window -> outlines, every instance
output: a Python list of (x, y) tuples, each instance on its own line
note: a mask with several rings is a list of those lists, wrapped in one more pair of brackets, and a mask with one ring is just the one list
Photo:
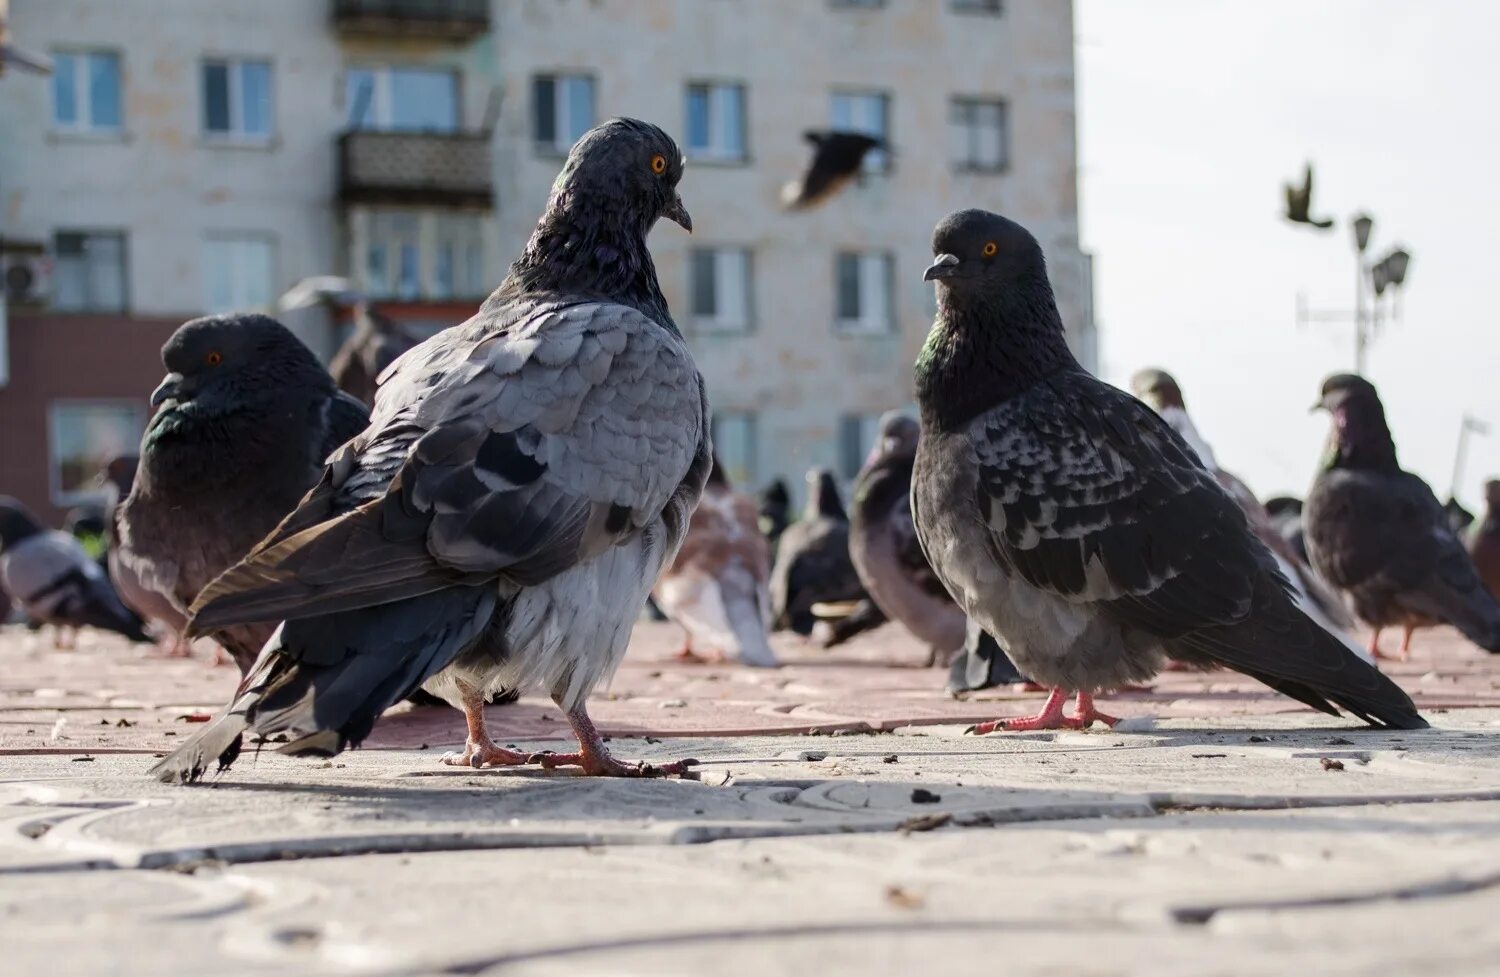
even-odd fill
[(48, 407), (48, 428), (52, 502), (60, 506), (70, 506), (100, 500), (101, 493), (95, 482), (97, 476), (111, 460), (121, 455), (137, 453), (144, 429), (145, 413), (142, 405), (127, 401), (53, 401)]
[(1002, 11), (1002, 0), (951, 0), (951, 5), (954, 10), (964, 12), (983, 13), (999, 15)]
[(864, 461), (879, 435), (881, 413), (866, 414), (846, 414), (841, 418), (840, 433), (840, 474), (846, 479), (853, 480), (858, 474)]
[(878, 8), (884, 6), (885, 0), (829, 0), (832, 7), (839, 8), (867, 8), (865, 9)]
[(744, 86), (737, 84), (691, 84), (687, 87), (686, 104), (687, 155), (693, 159), (741, 161), (746, 157), (745, 140)]
[(52, 308), (62, 311), (95, 312), (124, 312), (127, 304), (126, 246), (124, 233), (120, 232), (59, 231), (55, 234)]
[(959, 171), (975, 171), (994, 172), (1004, 170), (1008, 164), (1008, 116), (1007, 107), (1004, 101), (956, 97), (951, 100), (949, 125), (951, 162)]
[(240, 141), (265, 141), (270, 138), (272, 125), (271, 69), (268, 61), (224, 60), (205, 60), (202, 65), (203, 132), (210, 137)]
[(275, 298), (274, 241), (268, 234), (213, 234), (204, 241), (203, 254), (204, 278), (204, 307), (208, 313), (217, 314), (263, 309), (271, 306)]
[(52, 82), (53, 108), (53, 126), (60, 131), (83, 133), (117, 133), (122, 126), (122, 110), (120, 56), (116, 52), (98, 51), (55, 51)]
[[(832, 129), (865, 133), (889, 143), (889, 97), (881, 93), (835, 93), (832, 98)], [(884, 149), (878, 148), (869, 152), (864, 158), (862, 171), (867, 173), (886, 172), (890, 167), (889, 155)]]
[(742, 332), (748, 329), (750, 321), (750, 254), (745, 249), (696, 249), (690, 253), (692, 311), (695, 323), (702, 332)]
[(894, 324), (891, 307), (892, 256), (882, 252), (858, 253), (845, 252), (837, 256), (837, 327), (842, 333), (881, 334), (891, 332)]
[(534, 78), (533, 95), (534, 137), (537, 147), (545, 151), (566, 154), (577, 140), (595, 125), (594, 82), (591, 77), (583, 75), (544, 76)]
[(712, 416), (711, 429), (715, 453), (732, 487), (745, 487), (757, 484), (757, 417), (753, 411), (716, 411)]
[(458, 77), (453, 71), (425, 69), (376, 67), (347, 70), (345, 92), (347, 125), (350, 129), (419, 132), (455, 132), (458, 127)]
[(404, 300), (484, 297), (491, 289), (484, 263), (483, 220), (478, 214), (391, 210), (369, 212), (365, 219), (361, 260), (357, 264), (360, 289), (372, 297)]

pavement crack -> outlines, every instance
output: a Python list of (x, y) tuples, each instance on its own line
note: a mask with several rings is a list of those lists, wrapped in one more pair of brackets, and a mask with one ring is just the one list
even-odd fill
[(1300, 898), (1259, 900), (1218, 904), (1173, 907), (1167, 912), (1174, 923), (1199, 926), (1207, 924), (1220, 914), (1243, 912), (1279, 912), (1361, 905), (1392, 901), (1407, 901), (1448, 897), (1468, 894), (1500, 886), (1500, 870), (1481, 875), (1451, 877), (1408, 884), (1388, 889)]

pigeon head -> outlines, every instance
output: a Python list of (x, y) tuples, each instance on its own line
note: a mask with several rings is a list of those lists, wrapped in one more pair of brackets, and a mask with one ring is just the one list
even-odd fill
[(880, 421), (879, 433), (863, 467), (867, 469), (883, 459), (914, 456), (920, 439), (920, 423), (904, 412), (892, 410), (883, 415)]
[(616, 117), (588, 131), (574, 146), (554, 184), (549, 208), (619, 208), (621, 217), (647, 231), (662, 216), (691, 232), (693, 224), (676, 189), (684, 171), (684, 156), (676, 142), (659, 127), (634, 119)]
[(1351, 374), (1337, 374), (1326, 379), (1322, 386), (1319, 399), (1312, 409), (1328, 411), (1334, 420), (1324, 460), (1325, 467), (1399, 470), (1395, 449), (1382, 404), (1374, 386), (1365, 378)]
[(100, 487), (111, 486), (118, 494), (118, 498), (122, 499), (129, 495), (139, 466), (139, 456), (134, 454), (119, 456), (111, 460), (99, 474), (95, 480)]
[(1186, 409), (1181, 389), (1173, 377), (1165, 371), (1157, 368), (1146, 368), (1137, 372), (1131, 377), (1130, 386), (1132, 394), (1150, 406), (1159, 413), (1168, 408)]
[(239, 411), (251, 402), (279, 401), (296, 392), (327, 394), (333, 388), (331, 379), (308, 348), (280, 323), (262, 314), (207, 316), (189, 321), (177, 329), (162, 348), (162, 360), (169, 372), (151, 396), (151, 406), (203, 416), (227, 415)]
[(825, 518), (841, 521), (847, 521), (847, 516), (834, 475), (830, 470), (823, 468), (813, 468), (806, 475), (809, 493), (802, 518), (810, 520)]
[(924, 274), (924, 280), (937, 282), (940, 300), (945, 292), (982, 293), (1046, 279), (1045, 260), (1038, 242), (1024, 227), (1002, 216), (978, 209), (969, 209), (950, 214), (934, 230), (932, 241), (934, 261)]
[(0, 552), (25, 539), (43, 533), (43, 527), (23, 504), (11, 497), (0, 495)]

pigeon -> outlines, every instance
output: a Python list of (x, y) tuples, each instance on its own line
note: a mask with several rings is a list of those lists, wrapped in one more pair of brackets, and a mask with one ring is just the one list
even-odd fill
[(1500, 480), (1488, 480), (1485, 484), (1485, 510), (1482, 519), (1472, 528), (1467, 541), (1467, 548), (1485, 586), (1493, 596), (1500, 600)]
[[(384, 710), (419, 686), (462, 708), (469, 723), (465, 750), (443, 758), (449, 764), (575, 766), (593, 775), (640, 776), (684, 773), (693, 760), (654, 765), (626, 763), (612, 756), (586, 713), (585, 699), (618, 665), (653, 583), (678, 552), (711, 467), (710, 423), (702, 377), (668, 310), (645, 239), (659, 217), (693, 226), (677, 190), (685, 159), (673, 139), (653, 124), (614, 118), (588, 131), (570, 151), (534, 233), (504, 280), (475, 316), (411, 349), (386, 370), (368, 428), (331, 456), (316, 486), (269, 538), (207, 588), (193, 605), (193, 631), (282, 620), (226, 710), (154, 769), (162, 781), (192, 781), (235, 760), (245, 734), (287, 736), (286, 754), (327, 756), (360, 744)], [(580, 744), (576, 754), (530, 754), (498, 747), (486, 731), (482, 698), (490, 688), (545, 690), (563, 710)]]
[(122, 604), (109, 583), (103, 568), (71, 533), (46, 529), (26, 507), (14, 498), (0, 497), (0, 589), (19, 605), (29, 621), (39, 625), (53, 625), (58, 629), (57, 644), (62, 648), (64, 632), (71, 638), (78, 627), (90, 626), (118, 633), (133, 641), (150, 642), (139, 619)]
[(784, 480), (777, 478), (761, 491), (759, 498), (759, 525), (771, 546), (773, 555), (780, 538), (790, 521), (791, 515), (791, 502), (789, 490)]
[(885, 146), (881, 139), (864, 133), (838, 130), (804, 132), (804, 139), (814, 147), (813, 157), (806, 172), (797, 180), (786, 183), (781, 195), (784, 208), (791, 211), (808, 210), (821, 205), (838, 193), (843, 187), (857, 176), (868, 152)]
[(726, 654), (747, 665), (774, 668), (778, 663), (766, 637), (771, 612), (768, 582), (770, 571), (769, 545), (759, 527), (758, 505), (753, 498), (734, 491), (716, 458), (699, 504), (691, 518), (681, 549), (651, 591), (658, 607), (685, 631), (684, 646), (678, 657), (688, 661), (703, 660), (691, 650), (695, 641), (717, 657)]
[(1252, 531), (1274, 556), (1283, 575), (1293, 584), (1295, 602), (1300, 610), (1343, 642), (1352, 654), (1369, 660), (1369, 656), (1348, 633), (1355, 623), (1338, 597), (1304, 562), (1275, 525), (1265, 508), (1242, 480), (1220, 467), (1212, 450), (1199, 433), (1186, 409), (1182, 392), (1176, 380), (1164, 370), (1148, 368), (1137, 372), (1131, 379), (1132, 394), (1155, 410), (1192, 448), (1202, 464), (1241, 508)]
[(1307, 555), (1301, 517), (1303, 506), (1302, 500), (1288, 495), (1270, 497), (1264, 503), (1264, 507), (1273, 526), (1289, 544), (1303, 564), (1311, 565)]
[(1301, 187), (1290, 183), (1284, 185), (1286, 204), (1285, 217), (1289, 222), (1305, 224), (1321, 229), (1329, 229), (1335, 222), (1331, 219), (1315, 219), (1310, 216), (1313, 187), (1313, 166), (1309, 163), (1305, 165)]
[[(141, 442), (139, 469), (116, 520), (117, 540), (112, 559), (131, 596), (151, 618), (164, 621), (180, 633), (194, 599), (208, 583), (243, 557), (287, 515), (318, 479), (326, 456), (365, 427), (367, 411), (357, 400), (338, 391), (312, 352), (279, 322), (261, 314), (200, 317), (180, 326), (161, 349), (167, 374), (149, 400), (156, 409)], [(243, 672), (248, 671), (276, 624), (257, 620), (217, 629), (213, 636)], [(137, 586), (167, 600), (175, 613), (168, 615), (136, 598)]]
[(1466, 509), (1456, 497), (1450, 495), (1449, 499), (1442, 505), (1451, 529), (1461, 536), (1476, 521), (1473, 513)]
[(125, 564), (120, 552), (120, 521), (123, 500), (129, 496), (139, 467), (139, 455), (117, 456), (107, 464), (99, 479), (105, 495), (106, 526), (105, 535), (107, 569), (110, 580), (122, 602), (157, 632), (160, 648), (172, 657), (187, 657), (191, 647), (182, 636), (186, 626), (186, 616), (172, 599), (145, 586), (138, 575)]
[(776, 627), (790, 629), (799, 635), (810, 636), (817, 622), (814, 606), (818, 604), (859, 601), (867, 597), (850, 558), (848, 520), (832, 471), (816, 468), (808, 473), (809, 494), (801, 517), (784, 531), (779, 542), (771, 579), (773, 618)]
[(71, 508), (65, 516), (63, 530), (74, 536), (96, 562), (103, 557), (105, 550), (105, 514), (100, 506), (91, 503)]
[(1414, 629), (1448, 623), (1487, 651), (1500, 652), (1500, 604), (1484, 587), (1473, 561), (1450, 526), (1447, 513), (1423, 479), (1400, 468), (1384, 409), (1375, 387), (1366, 378), (1340, 373), (1325, 380), (1316, 409), (1328, 410), (1334, 420), (1322, 466), (1306, 501), (1302, 519), (1313, 569), (1349, 598), (1356, 614), (1373, 629), (1369, 651), (1380, 658), (1379, 636), (1383, 627), (1403, 627), (1400, 655), (1406, 656)]
[(316, 276), (300, 280), (280, 298), (280, 307), (284, 312), (320, 303), (332, 309), (351, 305), (356, 328), (329, 362), (329, 370), (337, 387), (369, 406), (373, 404), (377, 378), (399, 355), (419, 342), (419, 338), (373, 308), (366, 297), (356, 291), (346, 279), (336, 276)]
[[(1406, 693), (1299, 610), (1272, 553), (1253, 535), (1239, 506), (1223, 491), (1186, 442), (1150, 407), (1085, 371), (1067, 345), (1039, 244), (1023, 227), (994, 213), (968, 209), (947, 216), (933, 232), (934, 261), (923, 277), (936, 283), (937, 316), (917, 361), (915, 379), (923, 429), (913, 477), (912, 511), (923, 550), (939, 577), (976, 624), (999, 640), (1022, 673), (1053, 690), (1039, 716), (980, 724), (974, 730), (1084, 728), (1096, 721), (1114, 722), (1094, 707), (1095, 691), (1150, 679), (1169, 657), (1197, 667), (1229, 666), (1315, 708), (1337, 715), (1336, 703), (1373, 725), (1415, 729), (1426, 725)], [(1063, 715), (1070, 692), (1078, 693), (1075, 714)]]
[(963, 647), (967, 629), (966, 618), (929, 565), (917, 539), (910, 506), (911, 479), (921, 427), (914, 418), (894, 410), (881, 417), (878, 439), (855, 481), (850, 509), (850, 556), (862, 585), (887, 618), (897, 621), (929, 648), (929, 665), (946, 662)]

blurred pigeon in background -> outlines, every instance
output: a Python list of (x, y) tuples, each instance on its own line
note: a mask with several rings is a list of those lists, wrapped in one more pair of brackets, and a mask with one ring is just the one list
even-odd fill
[(122, 604), (110, 586), (103, 568), (70, 533), (45, 529), (18, 500), (0, 496), (0, 590), (10, 595), (32, 624), (56, 626), (55, 644), (63, 648), (65, 633), (70, 644), (78, 627), (90, 626), (118, 633), (133, 641), (149, 642), (139, 619)]
[(120, 552), (120, 521), (123, 502), (131, 492), (139, 465), (139, 455), (126, 455), (111, 460), (99, 477), (105, 494), (106, 528), (106, 559), (110, 580), (122, 602), (144, 620), (155, 633), (161, 650), (174, 657), (186, 657), (190, 652), (190, 645), (183, 636), (186, 625), (186, 614), (168, 597), (145, 586), (136, 573), (125, 564)]
[(1485, 508), (1483, 516), (1468, 535), (1467, 546), (1482, 581), (1493, 597), (1500, 599), (1500, 480), (1491, 479), (1485, 482)]
[(546, 766), (577, 765), (589, 774), (635, 776), (684, 772), (690, 760), (661, 765), (627, 764), (613, 757), (587, 715), (585, 699), (618, 665), (652, 585), (680, 547), (711, 467), (709, 418), (702, 380), (661, 293), (645, 237), (661, 216), (692, 229), (676, 187), (684, 166), (681, 150), (662, 129), (636, 120), (614, 119), (590, 130), (573, 146), (535, 231), (504, 282), (471, 320), (434, 336), (399, 359), (383, 380), (370, 426), (331, 457), (317, 485), (273, 536), (204, 591), (194, 608), (195, 629), (283, 621), (224, 712), (154, 770), (163, 781), (192, 780), (237, 758), (244, 733), (289, 735), (284, 752), (327, 756), (362, 742), (384, 710), (421, 685), (465, 709), (469, 732), (466, 750), (447, 761), (472, 766), (528, 763), (532, 756), (496, 746), (486, 731), (482, 696), (492, 688), (544, 689), (564, 711), (579, 742), (578, 753), (536, 757)]
[[(364, 405), (338, 390), (311, 351), (280, 323), (261, 314), (201, 317), (181, 325), (162, 348), (162, 359), (169, 372), (150, 399), (156, 409), (141, 443), (139, 470), (117, 518), (118, 541), (113, 555), (124, 579), (167, 600), (177, 615), (158, 617), (177, 627), (204, 586), (240, 559), (277, 526), (316, 482), (328, 454), (363, 428), (368, 420)], [(247, 671), (274, 629), (274, 622), (246, 622), (219, 630), (213, 636), (242, 670)]]
[(1303, 518), (1312, 565), (1325, 579), (1348, 595), (1356, 614), (1374, 629), (1369, 650), (1379, 658), (1379, 634), (1385, 626), (1404, 629), (1399, 655), (1406, 656), (1414, 629), (1450, 623), (1477, 645), (1500, 653), (1500, 603), (1486, 590), (1469, 555), (1450, 526), (1449, 516), (1423, 479), (1400, 468), (1381, 400), (1370, 382), (1353, 374), (1338, 374), (1324, 381), (1316, 408), (1327, 410), (1334, 419), (1324, 460), (1305, 505)]
[(804, 132), (804, 139), (815, 148), (808, 168), (799, 179), (786, 184), (782, 191), (782, 202), (786, 209), (794, 211), (811, 209), (821, 205), (836, 194), (858, 174), (869, 151), (885, 147), (882, 140), (861, 132), (831, 130)]
[(418, 337), (373, 308), (367, 298), (355, 290), (347, 279), (336, 276), (314, 276), (299, 281), (281, 297), (279, 306), (285, 312), (320, 304), (330, 309), (352, 308), (355, 328), (330, 361), (329, 370), (337, 387), (369, 406), (373, 404), (378, 376), (398, 357), (420, 341)]
[(768, 580), (770, 572), (769, 544), (759, 528), (758, 506), (753, 498), (734, 491), (716, 459), (678, 555), (662, 573), (652, 592), (657, 606), (686, 632), (680, 659), (705, 660), (692, 651), (694, 642), (711, 657), (730, 657), (750, 666), (775, 667), (778, 663), (766, 637), (771, 614)]
[[(1020, 671), (1053, 690), (1039, 716), (980, 724), (975, 730), (1073, 728), (1114, 721), (1093, 706), (1094, 692), (1152, 678), (1168, 657), (1196, 666), (1229, 666), (1317, 709), (1336, 714), (1335, 702), (1373, 724), (1413, 729), (1426, 726), (1406, 693), (1299, 610), (1273, 556), (1250, 532), (1242, 511), (1207, 472), (1186, 442), (1151, 409), (1085, 371), (1067, 345), (1040, 247), (1022, 226), (992, 213), (970, 209), (949, 215), (933, 231), (934, 260), (924, 277), (936, 281), (938, 314), (915, 367), (923, 430), (913, 480), (913, 514), (924, 551), (947, 587), (982, 628), (1001, 640)], [(1070, 691), (1078, 693), (1075, 715), (1062, 711)]]
[(791, 502), (789, 490), (784, 480), (777, 478), (761, 491), (759, 498), (759, 525), (771, 546), (773, 557), (781, 535), (789, 523), (791, 516)]
[(1464, 507), (1453, 495), (1442, 505), (1450, 527), (1456, 534), (1462, 535), (1475, 522), (1475, 515)]
[(1335, 222), (1331, 219), (1315, 219), (1310, 216), (1313, 188), (1313, 169), (1310, 162), (1305, 167), (1301, 186), (1290, 183), (1284, 185), (1285, 197), (1285, 217), (1289, 222), (1305, 224), (1320, 229), (1329, 229)]
[(773, 619), (777, 628), (788, 628), (803, 636), (811, 635), (818, 620), (814, 605), (844, 605), (863, 600), (866, 596), (850, 557), (848, 520), (832, 471), (816, 467), (807, 474), (809, 494), (801, 517), (784, 531), (779, 542), (771, 579)]
[(1272, 497), (1264, 501), (1264, 507), (1272, 525), (1288, 543), (1303, 563), (1311, 566), (1307, 555), (1302, 520), (1303, 501), (1297, 498), (1283, 495)]

